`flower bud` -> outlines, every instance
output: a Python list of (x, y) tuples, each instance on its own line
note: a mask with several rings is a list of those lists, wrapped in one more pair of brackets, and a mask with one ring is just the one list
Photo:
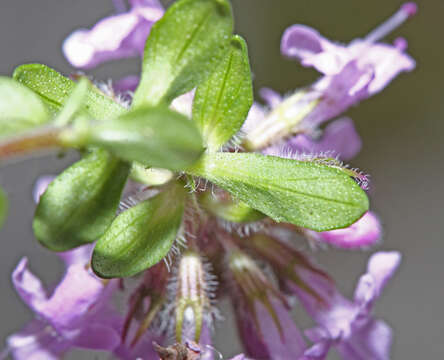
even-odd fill
[(208, 280), (202, 259), (199, 254), (193, 251), (188, 251), (182, 255), (179, 263), (177, 273), (176, 295), (175, 304), (176, 338), (177, 342), (181, 343), (183, 338), (187, 339), (194, 339), (194, 341), (199, 342), (202, 330), (205, 315), (209, 314), (210, 306)]

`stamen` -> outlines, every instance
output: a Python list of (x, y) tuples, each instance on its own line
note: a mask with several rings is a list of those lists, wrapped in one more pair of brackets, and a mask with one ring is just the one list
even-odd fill
[(417, 10), (417, 5), (413, 2), (408, 2), (403, 4), (399, 10), (385, 22), (372, 31), (365, 37), (365, 41), (372, 43), (377, 41), (383, 38), (388, 34), (405, 22), (407, 19), (416, 14)]

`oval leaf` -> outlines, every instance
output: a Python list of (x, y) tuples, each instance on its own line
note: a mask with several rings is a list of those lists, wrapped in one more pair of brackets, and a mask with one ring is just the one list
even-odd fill
[(192, 122), (183, 115), (161, 106), (154, 108), (140, 108), (132, 111), (117, 119), (94, 124), (86, 129), (82, 128), (69, 130), (64, 137), (67, 144), (71, 146), (93, 145), (105, 148), (119, 157), (128, 161), (136, 161), (149, 166), (174, 170), (181, 170), (195, 162), (203, 152), (202, 140), (198, 130)]
[(5, 193), (1, 187), (0, 189), (0, 228), (2, 227), (7, 214), (8, 203), (6, 194)]
[(96, 149), (81, 160), (74, 164), (57, 177), (48, 187), (46, 191), (42, 196), (36, 210), (33, 225), (34, 232), (38, 240), (45, 246), (54, 251), (65, 251), (81, 245), (95, 241), (102, 235), (113, 219), (120, 201), (121, 195), (130, 167), (103, 150)]
[(207, 145), (210, 150), (217, 150), (229, 140), (235, 134), (239, 131), (248, 114), (248, 112), (253, 102), (253, 93), (250, 68), (246, 42), (239, 36), (234, 36), (231, 41), (226, 55), (207, 80), (200, 84), (197, 88), (193, 104), (193, 118), (200, 130)]
[(4, 77), (0, 77), (0, 137), (17, 134), (21, 132), (46, 123), (50, 120), (49, 114), (42, 100), (32, 91), (25, 86), (10, 78)]
[(253, 209), (243, 202), (231, 198), (229, 195), (227, 199), (222, 200), (213, 196), (212, 192), (207, 191), (199, 197), (199, 200), (205, 209), (214, 215), (227, 221), (239, 223), (244, 223), (258, 221), (263, 219), (265, 215), (258, 211)]
[(140, 84), (136, 91), (132, 106), (137, 107), (145, 104), (156, 105), (162, 102), (168, 104), (176, 97), (192, 89), (207, 76), (218, 60), (222, 49), (227, 43), (231, 35), (233, 26), (232, 14), (230, 4), (225, 0), (181, 0), (173, 4), (164, 15), (152, 28), (146, 44), (142, 70), (142, 75)]
[[(15, 69), (13, 76), (15, 79), (29, 88), (39, 95), (42, 99), (54, 109), (59, 110), (65, 103), (77, 84), (68, 78), (63, 76), (56, 71), (42, 64), (27, 64), (22, 65)], [(116, 117), (124, 113), (127, 110), (112, 99), (97, 89), (96, 87), (90, 86), (86, 93), (85, 99), (84, 108), (90, 115), (96, 119), (105, 120)]]
[(134, 275), (154, 265), (163, 259), (170, 249), (177, 235), (181, 224), (184, 207), (184, 200), (186, 193), (180, 184), (174, 184), (174, 186), (150, 199), (142, 202), (120, 214), (97, 243), (92, 256), (92, 267), (96, 274), (103, 278), (126, 277)]
[(331, 168), (325, 165), (251, 153), (217, 153), (204, 155), (198, 164), (188, 171), (191, 174), (204, 177), (227, 191), (250, 206), (262, 212), (278, 222), (288, 222), (303, 227), (319, 231), (323, 231), (346, 227), (350, 225), (362, 216), (368, 209), (368, 199), (365, 193), (353, 180), (338, 169)]

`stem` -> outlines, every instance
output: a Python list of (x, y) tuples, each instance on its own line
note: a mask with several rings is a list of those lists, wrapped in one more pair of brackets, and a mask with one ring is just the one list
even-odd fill
[(0, 161), (3, 160), (19, 156), (25, 156), (30, 153), (62, 147), (59, 136), (63, 129), (59, 128), (50, 127), (9, 139), (0, 142)]

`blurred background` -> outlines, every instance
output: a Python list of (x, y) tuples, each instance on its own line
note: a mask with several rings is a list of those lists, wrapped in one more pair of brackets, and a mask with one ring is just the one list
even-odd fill
[[(419, 14), (387, 38), (388, 42), (401, 35), (409, 40), (409, 52), (417, 61), (417, 70), (398, 78), (381, 93), (350, 110), (347, 114), (354, 119), (364, 143), (363, 151), (351, 164), (371, 174), (372, 209), (379, 214), (384, 224), (384, 240), (376, 249), (397, 249), (403, 252), (403, 264), (377, 304), (377, 315), (393, 326), (395, 332), (392, 359), (444, 359), (444, 281), (443, 260), (444, 242), (442, 229), (444, 194), (443, 174), (444, 90), (444, 0), (419, 0)], [(287, 26), (297, 23), (307, 24), (317, 29), (326, 37), (345, 43), (364, 35), (399, 8), (400, 0), (357, 1), (353, 0), (232, 0), (237, 22), (236, 29), (248, 42), (256, 90), (266, 85), (283, 93), (308, 84), (317, 78), (317, 72), (302, 68), (295, 62), (284, 59), (279, 52), (280, 37)], [(10, 273), (22, 256), (28, 256), (33, 270), (49, 284), (55, 284), (63, 268), (56, 257), (37, 244), (32, 234), (31, 223), (35, 206), (31, 197), (32, 184), (39, 174), (57, 174), (75, 159), (76, 154), (64, 158), (44, 157), (0, 168), (0, 182), (7, 192), (10, 200), (9, 218), (0, 233), (1, 246), (0, 257), (0, 339), (17, 330), (32, 317), (13, 290), (10, 281)], [(79, 27), (88, 27), (113, 11), (111, 0), (0, 0), (0, 75), (10, 75), (16, 65), (29, 62), (42, 62), (66, 74), (73, 71), (61, 54), (61, 42), (71, 31)], [(314, 255), (336, 279), (342, 291), (351, 297), (357, 279), (365, 269), (369, 251), (348, 252), (329, 249), (319, 251)], [(139, 61), (131, 60), (103, 65), (90, 73), (99, 81), (139, 72)], [(227, 357), (239, 351), (239, 345), (235, 333), (227, 328), (233, 321), (229, 316), (225, 323), (220, 324), (217, 333), (217, 346)], [(295, 314), (302, 326), (312, 325), (300, 309)], [(69, 357), (75, 359), (94, 359), (93, 355), (79, 352)]]

